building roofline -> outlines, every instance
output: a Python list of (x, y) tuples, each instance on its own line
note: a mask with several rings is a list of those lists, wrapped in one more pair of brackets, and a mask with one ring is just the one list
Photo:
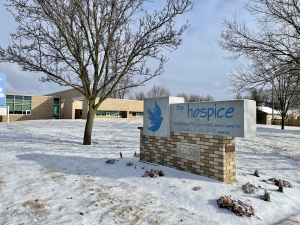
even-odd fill
[(59, 98), (59, 96), (55, 96), (41, 95), (33, 95), (19, 94), (6, 93), (6, 95), (13, 95), (26, 96), (33, 96), (46, 97), (55, 97)]

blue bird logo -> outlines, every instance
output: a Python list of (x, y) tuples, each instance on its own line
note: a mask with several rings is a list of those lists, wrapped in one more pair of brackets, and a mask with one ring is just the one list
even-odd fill
[(161, 115), (161, 109), (155, 100), (155, 108), (153, 108), (153, 112), (152, 112), (149, 107), (147, 110), (149, 117), (148, 117), (151, 122), (151, 123), (153, 126), (149, 128), (148, 126), (147, 129), (152, 131), (153, 132), (157, 131), (160, 127), (162, 123), (163, 117)]

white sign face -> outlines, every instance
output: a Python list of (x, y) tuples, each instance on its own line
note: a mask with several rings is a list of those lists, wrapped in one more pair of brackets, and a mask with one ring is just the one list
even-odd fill
[(171, 132), (201, 134), (236, 137), (254, 137), (256, 134), (256, 102), (251, 100), (240, 100), (220, 101), (204, 102), (184, 103), (184, 98), (174, 97), (166, 97), (164, 98), (153, 98), (144, 100), (144, 107), (143, 134), (148, 136), (169, 137)]
[(175, 103), (182, 103), (184, 102), (184, 98), (178, 97), (164, 97), (160, 98), (155, 98), (145, 99), (144, 102), (144, 113), (143, 122), (144, 126), (143, 133), (145, 135), (151, 136), (166, 137), (170, 137), (170, 104)]
[(255, 101), (249, 100), (234, 100), (230, 101), (199, 102), (194, 103), (174, 104), (171, 105), (171, 132), (189, 133), (213, 135), (237, 137), (253, 137), (256, 133), (256, 105)]
[(0, 116), (6, 116), (7, 114), (7, 108), (0, 108)]
[(177, 155), (179, 158), (183, 158), (196, 161), (200, 161), (200, 146), (196, 144), (191, 144), (179, 142), (177, 144)]

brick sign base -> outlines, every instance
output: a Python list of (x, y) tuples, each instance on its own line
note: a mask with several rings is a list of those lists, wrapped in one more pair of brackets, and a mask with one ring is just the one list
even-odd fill
[[(224, 182), (232, 182), (236, 180), (236, 155), (235, 146), (236, 138), (223, 136), (195, 134), (187, 133), (175, 133), (171, 132), (171, 138), (149, 136), (143, 135), (143, 127), (139, 127), (140, 131), (140, 160), (143, 161), (157, 164), (192, 173), (218, 180)], [(183, 143), (196, 144), (200, 146), (200, 160), (191, 160), (179, 157), (177, 150), (177, 143)]]

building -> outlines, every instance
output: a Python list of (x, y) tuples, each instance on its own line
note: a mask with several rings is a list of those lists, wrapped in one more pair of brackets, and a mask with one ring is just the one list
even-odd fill
[[(272, 108), (268, 107), (258, 107), (257, 110), (257, 124), (266, 124), (270, 125), (271, 124), (272, 116)], [(278, 120), (282, 118), (280, 114), (277, 110), (274, 109), (274, 119), (278, 119)]]
[[(86, 119), (88, 110), (88, 102), (81, 93), (74, 89), (70, 89), (68, 90), (54, 93), (42, 96), (11, 94), (6, 94), (6, 105), (9, 106), (9, 120), (14, 121), (46, 119)], [(115, 99), (107, 98), (100, 106), (96, 112), (95, 118), (143, 118), (143, 101), (122, 99)], [(7, 116), (0, 116), (0, 122), (7, 122)]]

